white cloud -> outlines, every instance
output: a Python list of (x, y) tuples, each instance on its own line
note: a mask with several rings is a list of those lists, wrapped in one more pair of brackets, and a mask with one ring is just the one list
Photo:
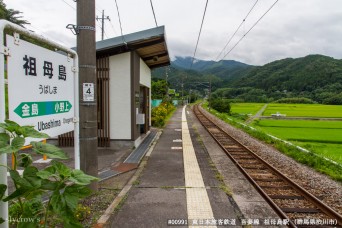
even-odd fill
[[(340, 42), (342, 38), (342, 0), (280, 0), (274, 7), (226, 58), (244, 62), (250, 64), (263, 64), (278, 59), (289, 57), (299, 57), (311, 54), (322, 54), (342, 59), (342, 46)], [(166, 25), (167, 38), (169, 51), (172, 56), (192, 56), (194, 51), (206, 0), (153, 0), (158, 25)], [(216, 0), (209, 2), (206, 16), (196, 58), (208, 60), (214, 60), (256, 0)], [(48, 1), (44, 0), (27, 1), (23, 0), (5, 0), (4, 2), (10, 7), (24, 12), (23, 17), (31, 22), (33, 26), (49, 37), (73, 47), (75, 43), (75, 36), (65, 28), (66, 24), (76, 24), (76, 11), (61, 0)], [(125, 34), (147, 29), (155, 26), (149, 1), (135, 0), (118, 0), (123, 30)], [(106, 21), (105, 30), (107, 37), (117, 36), (120, 32), (115, 4), (114, 0), (97, 0), (96, 15), (100, 16), (102, 9), (105, 9), (105, 15), (110, 16), (112, 25)], [(259, 1), (236, 37), (231, 43), (227, 50), (231, 48), (237, 41), (273, 3), (274, 0)], [(64, 0), (71, 5), (76, 6), (72, 0)], [(100, 30), (98, 26), (97, 39), (100, 40)]]

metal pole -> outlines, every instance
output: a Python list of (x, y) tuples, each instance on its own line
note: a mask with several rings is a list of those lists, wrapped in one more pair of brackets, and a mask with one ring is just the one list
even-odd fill
[(102, 36), (101, 37), (103, 41), (104, 37), (104, 10), (102, 10), (102, 28), (101, 26), (102, 32)]
[(77, 54), (74, 58), (74, 69), (75, 67), (74, 76), (74, 100), (75, 108), (74, 112), (75, 117), (74, 122), (74, 155), (75, 165), (75, 169), (80, 169), (80, 140), (79, 113), (79, 86), (78, 61), (78, 57)]
[[(95, 1), (83, 0), (77, 0), (77, 25), (87, 29), (80, 29), (77, 38), (77, 50), (79, 57), (79, 73), (80, 77), (79, 79), (80, 85), (79, 89), (80, 99), (80, 152), (81, 150), (80, 159), (80, 167), (85, 173), (94, 176), (98, 176), (98, 137), (97, 129), (98, 127), (97, 114), (96, 67), (96, 56), (95, 11)], [(94, 182), (89, 187), (94, 191), (98, 190), (98, 182)], [(84, 85), (93, 86), (94, 91), (83, 91)], [(91, 96), (85, 99), (86, 92)]]
[[(4, 57), (5, 59), (4, 53), (0, 53), (0, 122), (3, 123), (5, 119), (6, 112), (4, 111), (6, 110), (5, 105), (5, 92), (4, 63)], [(6, 202), (0, 201), (0, 217), (4, 219), (4, 220), (8, 219), (8, 202)], [(4, 166), (0, 166), (0, 184), (4, 184), (7, 185), (7, 170)], [(0, 164), (2, 164), (7, 165), (7, 154), (5, 153), (0, 155)], [(0, 34), (0, 39), (1, 45), (4, 45), (3, 37), (3, 29), (1, 29)], [(5, 221), (4, 223), (0, 225), (0, 228), (8, 228), (8, 221)], [(7, 196), (8, 192), (6, 191), (5, 195)]]

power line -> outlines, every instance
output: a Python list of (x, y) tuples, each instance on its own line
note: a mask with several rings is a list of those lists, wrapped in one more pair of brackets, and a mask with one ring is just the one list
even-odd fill
[(105, 31), (104, 30), (104, 35), (108, 40), (108, 37)]
[[(99, 1), (96, 1), (96, 6), (97, 4), (100, 8), (104, 9), (104, 7), (100, 7), (102, 6), (97, 2)], [(100, 13), (102, 13), (101, 9), (100, 11), (95, 5), (95, 9)]]
[(96, 10), (100, 13), (103, 11), (99, 10), (96, 6)]
[(119, 20), (120, 27), (121, 35), (123, 42), (124, 43), (127, 45), (127, 44), (124, 38), (123, 34), (121, 21), (120, 16), (119, 10), (117, 2), (117, 0), (115, 0), (117, 11), (118, 16)]
[[(62, 0), (62, 1), (72, 8), (76, 11), (77, 11), (75, 7), (72, 6), (64, 0)], [(101, 13), (103, 12), (96, 7), (96, 10)], [(103, 29), (104, 31), (104, 28), (99, 26), (98, 27), (102, 30)], [(104, 33), (106, 32), (102, 31), (102, 41), (103, 39), (103, 33)], [(97, 16), (96, 20), (100, 19), (102, 18), (98, 18)], [(108, 18), (109, 20), (109, 17), (102, 19), (103, 20)], [(107, 34), (106, 37), (108, 38)]]
[(249, 32), (257, 25), (260, 21), (274, 6), (279, 0), (276, 0), (266, 12), (256, 21), (253, 25), (239, 40), (224, 56), (220, 61), (221, 61), (236, 47)]
[[(31, 24), (27, 25), (30, 27), (31, 27), (37, 31), (38, 31), (42, 34), (39, 34), (44, 37), (44, 36), (49, 39), (54, 40), (59, 43), (65, 45), (63, 46), (67, 46), (64, 42), (60, 40), (55, 38), (54, 36), (52, 39), (52, 37), (36, 27)], [(36, 33), (35, 31), (31, 30), (31, 31)]]
[(156, 26), (157, 28), (158, 26), (155, 13), (153, 5), (152, 0), (150, 0), (150, 2), (153, 14)]
[(256, 0), (256, 1), (251, 8), (240, 24), (233, 34), (228, 41), (224, 47), (216, 58), (215, 60), (216, 62), (229, 44), (233, 38), (239, 30), (241, 27), (245, 22), (247, 18), (251, 12), (252, 11), (259, 0)]
[(111, 20), (109, 21), (112, 28), (116, 36), (117, 36), (117, 33), (115, 29), (113, 24), (112, 24)]
[(195, 57), (199, 41), (202, 29), (205, 16), (207, 8), (208, 2), (210, 0), (207, 0), (206, 3), (204, 13), (202, 19), (201, 25), (198, 37), (195, 49), (192, 60), (191, 64), (190, 69), (191, 70)]
[(76, 8), (75, 7), (71, 5), (67, 2), (64, 0), (62, 0), (63, 2), (73, 9), (76, 10)]

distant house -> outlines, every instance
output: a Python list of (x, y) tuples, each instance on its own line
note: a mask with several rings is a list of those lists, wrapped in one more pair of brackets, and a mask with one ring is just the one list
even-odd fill
[(134, 33), (97, 42), (96, 45), (97, 67), (97, 89), (98, 95), (97, 99), (98, 109), (98, 130), (99, 146), (110, 146), (112, 143), (125, 141), (130, 142), (136, 146), (141, 142), (141, 136), (149, 132), (151, 124), (151, 69), (170, 65), (170, 58), (168, 52), (165, 34), (165, 28), (162, 26)]
[(286, 117), (286, 114), (282, 114), (279, 112), (275, 113), (277, 114), (271, 114), (272, 117)]

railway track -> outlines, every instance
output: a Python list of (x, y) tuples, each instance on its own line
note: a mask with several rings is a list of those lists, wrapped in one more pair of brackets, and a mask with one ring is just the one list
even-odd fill
[[(281, 219), (285, 219), (289, 221), (289, 227), (302, 227), (317, 226), (322, 227), (329, 226), (342, 227), (342, 216), (325, 204), (319, 199), (291, 180), (263, 159), (243, 145), (238, 141), (206, 117), (196, 105), (193, 111), (201, 123), (225, 152), (252, 184), (256, 189), (275, 211)], [(328, 224), (333, 221), (337, 222), (337, 224)]]

